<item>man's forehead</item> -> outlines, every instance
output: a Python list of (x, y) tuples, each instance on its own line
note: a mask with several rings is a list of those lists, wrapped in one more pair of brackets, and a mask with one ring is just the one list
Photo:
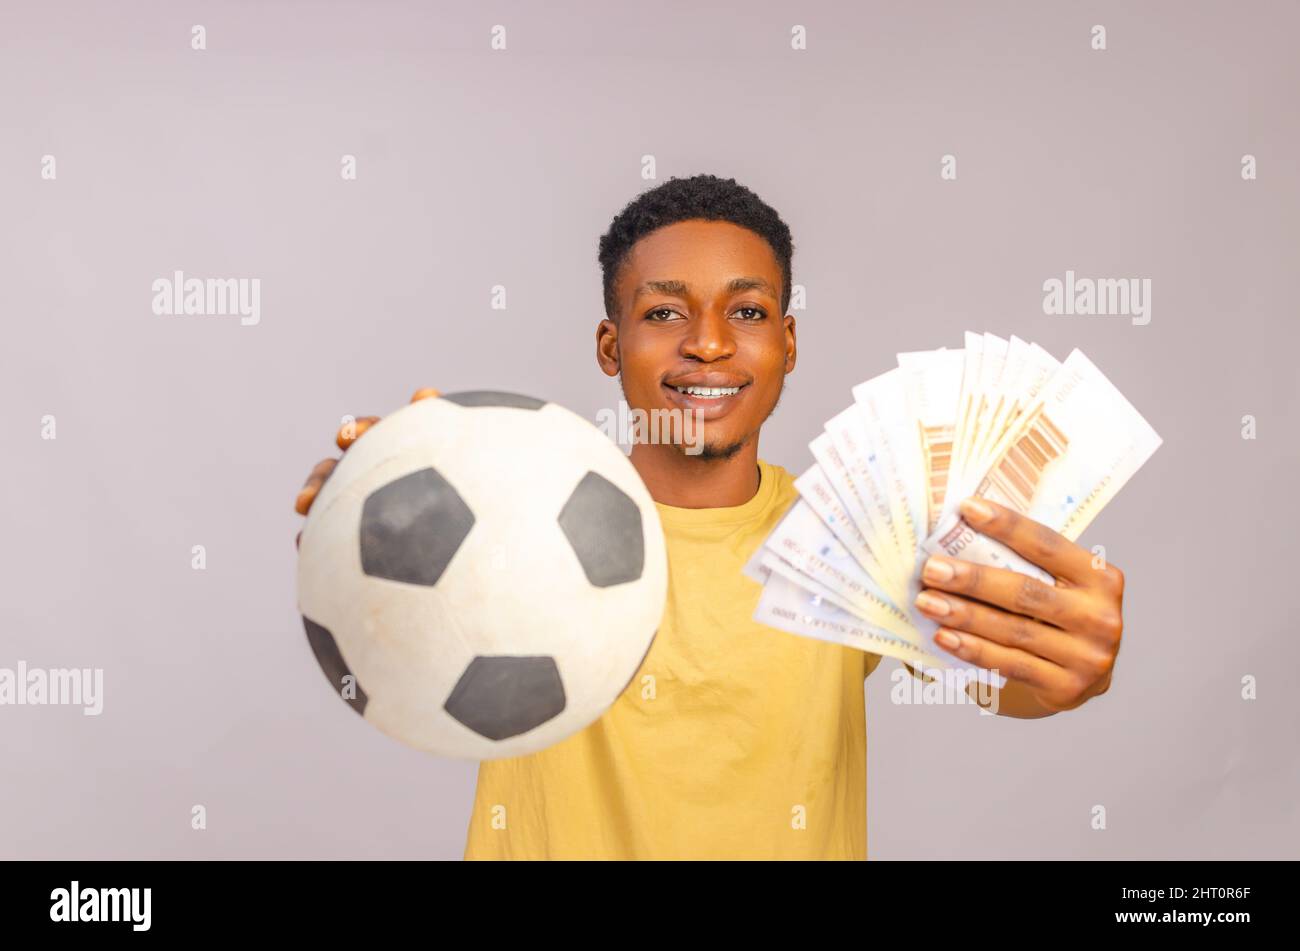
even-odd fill
[[(690, 297), (712, 292), (713, 288), (700, 285), (693, 285), (690, 281), (674, 278), (647, 279), (636, 286), (633, 292), (633, 298), (645, 295), (666, 295), (682, 297)], [(775, 297), (779, 296), (778, 291), (766, 278), (756, 275), (742, 275), (726, 280), (720, 289), (727, 294), (740, 293), (749, 290), (758, 290)]]

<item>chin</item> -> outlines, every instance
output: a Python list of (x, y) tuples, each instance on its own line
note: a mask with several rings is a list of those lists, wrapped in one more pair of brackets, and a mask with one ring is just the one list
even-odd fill
[(695, 457), (707, 461), (715, 461), (728, 459), (732, 457), (743, 448), (743, 442), (726, 445), (716, 445), (706, 444), (701, 452)]
[[(695, 458), (712, 461), (729, 459), (746, 446), (751, 437), (738, 437), (731, 438), (716, 438), (706, 439), (700, 453), (693, 454)], [(684, 452), (688, 447), (682, 446)]]

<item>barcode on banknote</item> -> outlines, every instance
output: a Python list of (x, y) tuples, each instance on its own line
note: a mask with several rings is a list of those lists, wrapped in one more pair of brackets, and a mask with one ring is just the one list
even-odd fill
[(921, 427), (921, 440), (926, 468), (929, 474), (928, 487), (928, 526), (931, 531), (937, 523), (945, 496), (952, 455), (955, 427), (951, 425)]
[(1002, 460), (991, 470), (976, 494), (1012, 508), (1021, 513), (1028, 511), (1038, 485), (1048, 464), (1063, 455), (1069, 440), (1045, 413), (1040, 413), (1028, 432), (1009, 449)]

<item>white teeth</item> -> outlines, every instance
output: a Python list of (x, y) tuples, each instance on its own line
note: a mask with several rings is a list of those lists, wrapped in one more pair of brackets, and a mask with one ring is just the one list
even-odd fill
[(688, 386), (686, 387), (678, 386), (674, 388), (683, 393), (689, 395), (707, 398), (716, 398), (734, 395), (739, 392), (740, 387), (708, 387)]

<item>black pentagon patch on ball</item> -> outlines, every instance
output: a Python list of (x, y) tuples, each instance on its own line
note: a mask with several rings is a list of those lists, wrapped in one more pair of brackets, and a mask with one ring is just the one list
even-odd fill
[(565, 504), (558, 518), (559, 525), (573, 549), (589, 582), (596, 587), (607, 587), (637, 580), (642, 574), (645, 558), (641, 513), (634, 501), (613, 483), (590, 470), (579, 483)]
[(442, 398), (465, 407), (502, 407), (532, 410), (537, 410), (545, 406), (547, 401), (523, 395), (496, 391), (470, 391), (442, 396)]
[(528, 731), (549, 721), (565, 709), (566, 699), (558, 669), (553, 658), (548, 656), (478, 656), (469, 664), (444, 705), (447, 713), (475, 733), (497, 742)]
[(437, 582), (475, 523), (474, 515), (452, 485), (433, 468), (425, 468), (408, 474), (373, 491), (363, 505), (359, 536), (362, 568), (365, 575), (430, 587)]
[[(363, 715), (368, 701), (368, 697), (344, 660), (332, 632), (303, 615), (304, 626), (310, 646), (319, 664), (334, 690), (359, 714)], [(352, 678), (348, 682), (343, 678)], [(356, 696), (347, 696), (348, 692)]]

